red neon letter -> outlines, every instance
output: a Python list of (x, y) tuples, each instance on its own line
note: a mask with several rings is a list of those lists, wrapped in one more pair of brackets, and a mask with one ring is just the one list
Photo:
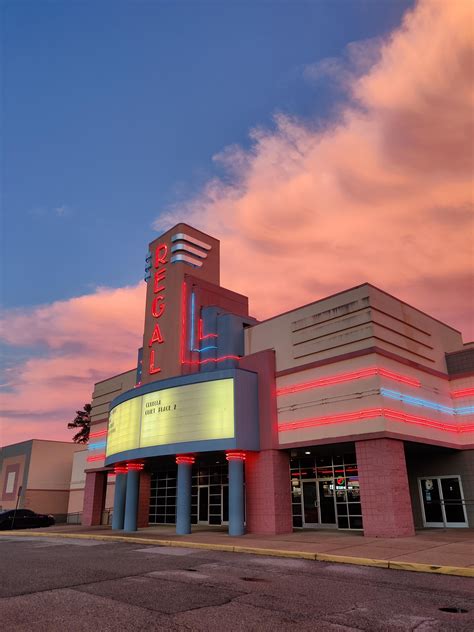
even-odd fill
[(149, 347), (152, 347), (153, 343), (157, 342), (160, 344), (164, 342), (164, 338), (163, 337), (158, 323), (156, 323), (155, 326), (152, 336), (149, 343)]
[(154, 279), (154, 293), (157, 293), (166, 289), (164, 285), (160, 285), (159, 282), (165, 278), (166, 274), (166, 268), (162, 268), (155, 272)]
[(154, 365), (155, 359), (155, 355), (154, 350), (151, 350), (150, 352), (149, 371), (149, 375), (153, 374), (158, 373), (161, 371), (161, 367), (155, 367)]
[(154, 297), (152, 304), (152, 314), (155, 318), (159, 318), (163, 313), (165, 309), (165, 303), (159, 303), (159, 301), (164, 301), (164, 297), (161, 295)]
[(155, 263), (154, 268), (158, 268), (160, 263), (164, 265), (167, 261), (167, 258), (168, 248), (167, 244), (164, 243), (157, 246), (155, 253)]

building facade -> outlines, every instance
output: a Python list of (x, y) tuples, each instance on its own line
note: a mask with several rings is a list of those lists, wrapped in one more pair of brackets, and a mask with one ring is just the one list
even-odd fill
[(474, 526), (474, 345), (464, 345), (460, 332), (367, 283), (260, 322), (249, 316), (247, 297), (219, 286), (219, 241), (185, 224), (179, 224), (150, 244), (145, 279), (147, 286), (144, 337), (136, 369), (96, 384), (93, 399), (93, 420), (85, 474), (83, 524), (98, 524), (113, 487), (113, 528), (131, 530), (151, 524), (175, 524), (178, 535), (189, 533), (193, 524), (228, 525), (229, 534), (257, 533), (276, 534), (302, 528), (354, 529), (372, 536), (412, 535), (415, 528)]
[(70, 442), (42, 440), (30, 440), (0, 448), (0, 487), (1, 493), (0, 506), (1, 510), (14, 509), (18, 504), (18, 508), (29, 509), (39, 513), (53, 514), (58, 521), (65, 520), (68, 511), (69, 491), (73, 458), (78, 446)]

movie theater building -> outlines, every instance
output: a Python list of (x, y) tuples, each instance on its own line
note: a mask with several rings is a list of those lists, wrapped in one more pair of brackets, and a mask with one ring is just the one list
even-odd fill
[(151, 242), (147, 258), (144, 338), (137, 369), (96, 384), (93, 400), (93, 417), (84, 495), (83, 524), (99, 524), (108, 484), (115, 479), (112, 528), (130, 530), (153, 524), (175, 524), (177, 534), (189, 533), (193, 525), (227, 525), (229, 534), (278, 534), (306, 528), (358, 529), (371, 536), (413, 535), (415, 527), (474, 527), (474, 346), (463, 344), (460, 332), (366, 283), (258, 323), (249, 313), (247, 298), (219, 285), (219, 241), (183, 223)]

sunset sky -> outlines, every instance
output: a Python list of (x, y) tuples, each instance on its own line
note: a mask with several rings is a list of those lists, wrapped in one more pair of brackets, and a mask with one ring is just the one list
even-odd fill
[(0, 445), (33, 438), (71, 439), (67, 424), (90, 398), (94, 382), (133, 367), (141, 341), (144, 313), (143, 263), (149, 240), (179, 221), (190, 223), (221, 240), (222, 285), (250, 296), (251, 314), (261, 319), (367, 281), (461, 330), (466, 343), (473, 339), (473, 226), (472, 199), (474, 76), (472, 0), (390, 0), (196, 1), (12, 2), (2, 3), (3, 89), (1, 295), (3, 376)]

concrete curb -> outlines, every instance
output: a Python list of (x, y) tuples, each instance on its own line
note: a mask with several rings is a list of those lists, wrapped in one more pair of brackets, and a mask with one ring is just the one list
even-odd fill
[(467, 577), (474, 577), (474, 568), (466, 567), (432, 565), (413, 562), (392, 561), (358, 557), (334, 555), (301, 551), (293, 551), (267, 548), (263, 548), (183, 541), (167, 540), (114, 535), (60, 533), (56, 532), (43, 532), (17, 531), (13, 532), (6, 531), (0, 533), (0, 537), (50, 537), (69, 539), (85, 539), (102, 541), (123, 542), (159, 546), (188, 548), (250, 554), (299, 559), (306, 559), (316, 561), (357, 565), (389, 569)]

